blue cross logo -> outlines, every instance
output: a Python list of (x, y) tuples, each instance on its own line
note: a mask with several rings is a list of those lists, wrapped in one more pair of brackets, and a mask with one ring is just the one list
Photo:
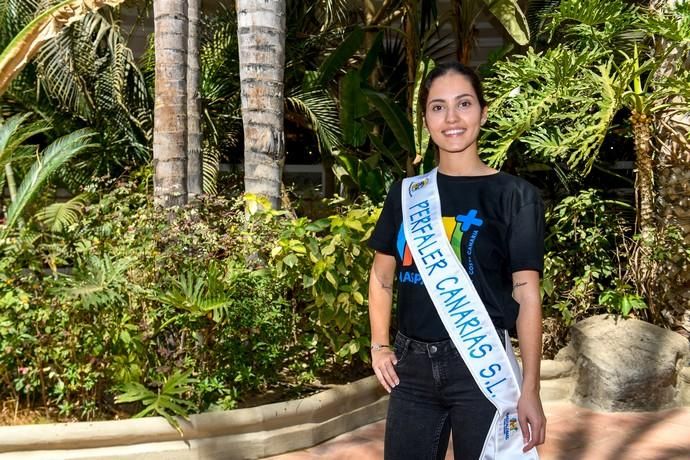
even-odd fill
[(478, 228), (483, 224), (483, 220), (476, 217), (478, 212), (476, 209), (472, 209), (465, 215), (456, 215), (456, 222), (462, 223), (461, 231), (465, 232), (470, 229), (475, 224)]

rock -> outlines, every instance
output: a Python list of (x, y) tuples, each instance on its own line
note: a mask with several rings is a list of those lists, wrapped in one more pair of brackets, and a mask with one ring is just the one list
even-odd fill
[(680, 393), (681, 391), (680, 399), (682, 404), (686, 406), (690, 406), (690, 366), (683, 368), (680, 374)]
[(577, 404), (596, 409), (610, 411), (636, 411), (657, 410), (680, 405), (680, 372), (686, 366), (690, 351), (688, 341), (678, 334), (639, 320), (629, 319), (616, 319), (603, 315), (589, 318), (576, 324), (571, 331), (572, 345), (577, 357), (575, 363), (576, 381), (572, 400)]
[(577, 359), (577, 355), (572, 345), (573, 344), (569, 344), (563, 348), (559, 350), (554, 358), (555, 361), (569, 361), (574, 363)]
[(574, 361), (569, 361), (543, 360), (541, 363), (541, 370), (540, 375), (542, 380), (548, 380), (561, 378), (570, 376), (574, 367)]

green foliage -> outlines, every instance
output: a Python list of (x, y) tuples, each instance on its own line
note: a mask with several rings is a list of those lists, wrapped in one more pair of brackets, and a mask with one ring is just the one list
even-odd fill
[(630, 283), (632, 274), (628, 272), (630, 254), (623, 249), (629, 241), (621, 211), (626, 205), (620, 202), (602, 199), (597, 191), (589, 189), (564, 199), (548, 212), (546, 217), (548, 232), (546, 243), (545, 267), (542, 288), (547, 313), (555, 313), (568, 325), (591, 315), (606, 312), (626, 316), (634, 311), (646, 308), (645, 302)]
[(587, 173), (591, 168), (599, 148), (620, 105), (623, 89), (601, 51), (574, 53), (566, 49), (556, 48), (542, 53), (528, 52), (511, 60), (497, 63), (494, 69), (495, 76), (486, 81), (488, 98), (493, 101), (488, 124), (481, 139), (482, 154), (490, 164), (497, 166), (503, 163), (511, 151), (525, 151), (530, 158), (551, 163), (564, 162), (571, 169)]
[(272, 252), (273, 262), (279, 275), (289, 284), (297, 287), (296, 297), (307, 304), (306, 310), (320, 335), (328, 340), (331, 348), (341, 357), (356, 355), (368, 362), (369, 327), (365, 299), (372, 256), (365, 244), (373, 229), (379, 214), (371, 205), (361, 207), (346, 207), (337, 215), (311, 222), (304, 218), (298, 219), (283, 231), (277, 245)]
[[(0, 399), (11, 398), (26, 406), (42, 405), (60, 418), (95, 419), (109, 415), (114, 397), (121, 410), (140, 416), (157, 413), (171, 420), (191, 410), (231, 409), (250, 394), (263, 392), (278, 385), (309, 383), (326, 362), (349, 362), (366, 351), (368, 321), (364, 295), (371, 258), (363, 243), (376, 218), (373, 207), (349, 208), (323, 221), (293, 220), (283, 211), (262, 210), (258, 199), (205, 198), (200, 208), (183, 208), (172, 214), (154, 209), (145, 192), (145, 183), (123, 182), (93, 204), (85, 205), (79, 220), (65, 219), (59, 232), (35, 233), (37, 222), (30, 220), (20, 229), (13, 229), (0, 244), (0, 328)], [(299, 251), (299, 257), (273, 253), (282, 244)], [(303, 278), (296, 270), (300, 265), (309, 270)]]
[(192, 389), (191, 384), (196, 383), (196, 379), (190, 378), (190, 372), (182, 372), (178, 370), (173, 375), (166, 379), (157, 392), (153, 392), (140, 383), (132, 382), (126, 384), (121, 387), (122, 391), (115, 399), (115, 403), (123, 403), (140, 402), (146, 407), (132, 417), (137, 418), (153, 413), (162, 416), (182, 434), (179, 423), (173, 416), (187, 417), (187, 413), (194, 408), (194, 404), (184, 398), (186, 394), (191, 393)]
[(82, 129), (57, 139), (47, 147), (43, 151), (25, 174), (14, 198), (7, 210), (7, 217), (4, 230), (0, 234), (4, 237), (7, 233), (16, 224), (25, 208), (36, 196), (49, 177), (72, 158), (82, 152), (96, 146), (95, 144), (89, 143), (94, 135), (93, 131), (86, 129)]

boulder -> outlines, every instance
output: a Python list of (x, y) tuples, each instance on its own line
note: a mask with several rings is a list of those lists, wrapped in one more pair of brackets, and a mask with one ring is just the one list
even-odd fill
[(690, 356), (690, 346), (685, 338), (678, 334), (635, 319), (617, 319), (603, 314), (579, 322), (571, 329), (572, 345), (575, 355), (575, 386), (572, 398), (575, 403), (583, 406), (606, 411), (642, 411), (657, 410), (681, 405), (681, 390), (680, 373), (687, 364)]

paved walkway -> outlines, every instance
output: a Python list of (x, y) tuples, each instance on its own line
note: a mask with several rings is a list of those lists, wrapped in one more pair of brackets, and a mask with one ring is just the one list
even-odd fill
[[(674, 409), (660, 412), (626, 413), (602, 413), (584, 409), (568, 403), (548, 403), (544, 406), (547, 417), (547, 442), (539, 448), (541, 460), (690, 460), (690, 408)], [(317, 459), (340, 460), (379, 460), (383, 458), (383, 435), (386, 421), (381, 421), (360, 428), (308, 449), (272, 457), (269, 460), (310, 460)], [(452, 445), (445, 460), (452, 460)]]

